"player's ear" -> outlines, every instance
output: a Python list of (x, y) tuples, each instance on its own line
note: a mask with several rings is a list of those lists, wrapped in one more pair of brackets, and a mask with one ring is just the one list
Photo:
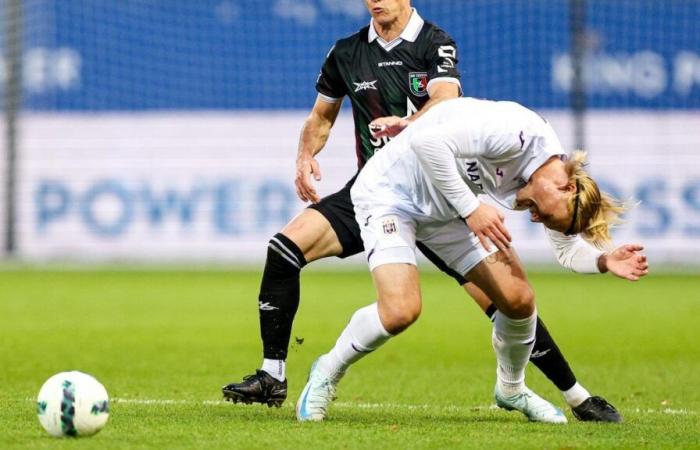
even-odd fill
[(575, 181), (571, 180), (569, 180), (569, 182), (564, 186), (562, 190), (565, 192), (569, 193), (574, 194), (577, 192), (577, 185)]

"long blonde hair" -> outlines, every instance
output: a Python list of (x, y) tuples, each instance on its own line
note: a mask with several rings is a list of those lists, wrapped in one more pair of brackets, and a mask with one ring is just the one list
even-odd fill
[(571, 234), (581, 234), (584, 239), (599, 248), (609, 247), (612, 242), (610, 231), (613, 226), (621, 223), (621, 216), (628, 208), (621, 202), (605, 192), (601, 192), (597, 184), (583, 168), (586, 164), (587, 154), (582, 151), (574, 151), (572, 155), (565, 163), (565, 167), (570, 183), (574, 183), (577, 187), (578, 192), (570, 198), (568, 205), (569, 213), (573, 215), (573, 221), (570, 228)]

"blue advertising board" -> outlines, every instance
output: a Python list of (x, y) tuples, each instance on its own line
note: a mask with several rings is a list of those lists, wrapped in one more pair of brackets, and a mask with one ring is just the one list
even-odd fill
[[(314, 82), (325, 55), (336, 39), (356, 32), (370, 20), (361, 0), (90, 0), (43, 0), (24, 3), (24, 106), (30, 110), (59, 111), (243, 109), (308, 109), (315, 98)], [(584, 69), (590, 108), (700, 109), (700, 0), (587, 0), (587, 51)], [(413, 1), (422, 16), (447, 30), (458, 43), (463, 88), (466, 95), (500, 99), (512, 99), (536, 108), (568, 108), (571, 88), (569, 2), (565, 0), (421, 0)]]

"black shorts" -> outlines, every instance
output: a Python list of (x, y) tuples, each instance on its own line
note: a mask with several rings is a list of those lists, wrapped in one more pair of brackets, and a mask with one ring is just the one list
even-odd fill
[[(357, 254), (364, 251), (363, 243), (359, 227), (355, 219), (355, 215), (350, 192), (357, 176), (356, 174), (342, 189), (335, 193), (321, 199), (319, 203), (310, 205), (309, 208), (317, 210), (329, 221), (338, 238), (343, 250), (339, 257), (344, 258)], [(416, 242), (416, 246), (435, 266), (462, 285), (468, 281), (462, 275), (452, 269), (434, 253), (420, 242)]]
[(338, 238), (343, 250), (339, 257), (344, 258), (363, 252), (364, 249), (359, 227), (355, 219), (355, 214), (350, 194), (350, 190), (354, 183), (357, 176), (356, 174), (342, 189), (335, 193), (321, 199), (319, 203), (310, 205), (309, 208), (314, 209), (321, 213), (330, 223)]

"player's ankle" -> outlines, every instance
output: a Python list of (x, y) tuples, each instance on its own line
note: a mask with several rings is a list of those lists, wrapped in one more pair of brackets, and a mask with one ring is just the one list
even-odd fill
[(285, 381), (286, 375), (286, 364), (285, 360), (277, 359), (269, 359), (265, 358), (262, 365), (261, 369), (267, 373), (274, 378), (281, 382)]
[(589, 392), (581, 385), (577, 381), (571, 388), (565, 391), (561, 391), (567, 403), (570, 407), (574, 407), (578, 406), (591, 396)]

